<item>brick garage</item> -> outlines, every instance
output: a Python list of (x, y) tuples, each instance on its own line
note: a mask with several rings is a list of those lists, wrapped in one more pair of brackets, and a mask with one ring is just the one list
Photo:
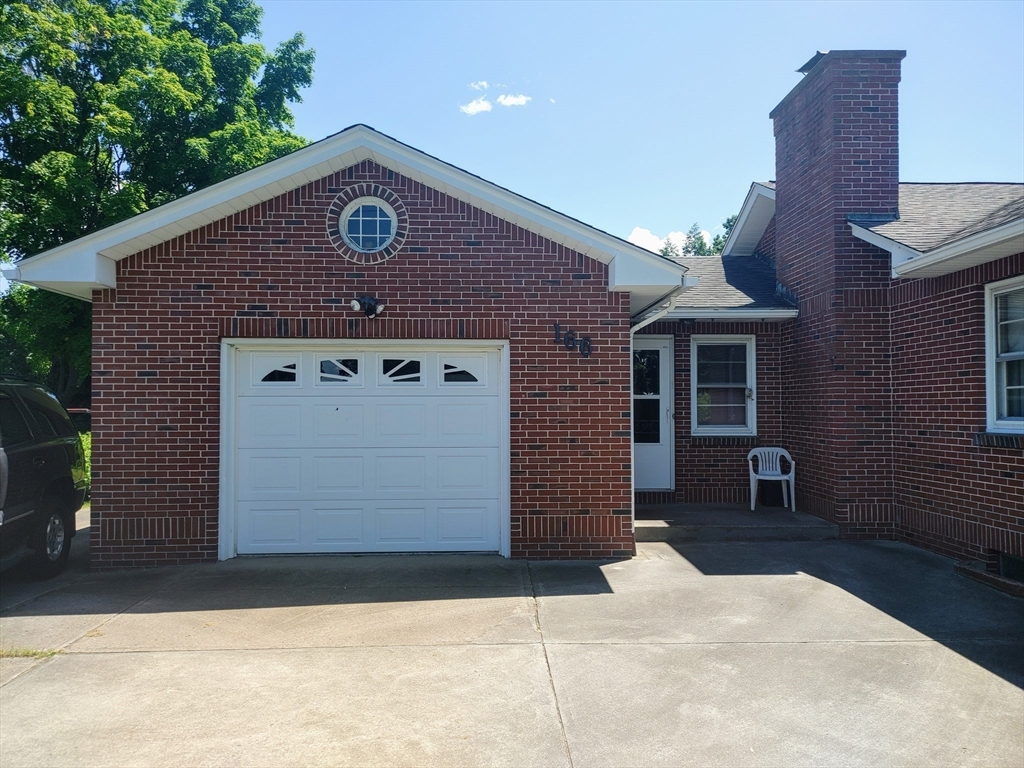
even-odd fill
[[(507, 351), (507, 443), (497, 448), (505, 453), (507, 509), (499, 549), (511, 557), (619, 557), (633, 554), (630, 407), (630, 315), (678, 289), (681, 267), (472, 177), (359, 125), (335, 137), (338, 170), (254, 204), (183, 233), (127, 255), (117, 254), (111, 288), (88, 284), (94, 305), (93, 490), (91, 549), (94, 567), (107, 568), (204, 561), (235, 553), (225, 536), (224, 485), (235, 482), (224, 466), (222, 420), (230, 405), (222, 394), (224, 342), (272, 341), (286, 349), (316, 340), (373, 349), (374, 340), (466, 343), (503, 342)], [(398, 214), (394, 253), (347, 254), (336, 226), (340, 206), (354, 198), (384, 199)], [(348, 306), (354, 298), (371, 294), (386, 305), (383, 314), (370, 318)], [(344, 164), (344, 154), (371, 150), (377, 159), (394, 154), (392, 167), (367, 159)], [(252, 192), (243, 175), (222, 184), (243, 184), (234, 197)], [(592, 345), (585, 357), (580, 343), (565, 342), (568, 331)], [(302, 152), (325, 154), (320, 143), (278, 162), (294, 162)], [(37, 266), (62, 255), (52, 251), (36, 258)], [(424, 166), (444, 174), (433, 183)], [(362, 550), (389, 549), (368, 540)], [(458, 184), (467, 178), (467, 192), (460, 200)], [(563, 339), (554, 342), (556, 321)], [(128, 239), (116, 232), (105, 240)]]

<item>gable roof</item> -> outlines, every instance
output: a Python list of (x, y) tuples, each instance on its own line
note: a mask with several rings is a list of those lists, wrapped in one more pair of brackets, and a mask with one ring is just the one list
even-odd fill
[(674, 262), (508, 190), (387, 136), (365, 125), (357, 124), (290, 154), (103, 229), (24, 260), (13, 269), (3, 271), (8, 278), (91, 301), (92, 290), (116, 287), (116, 261), (241, 211), (367, 159), (592, 258), (609, 265), (609, 290), (630, 292), (632, 312), (645, 308), (679, 289), (684, 268)]
[(1024, 250), (1024, 183), (900, 183), (898, 219), (881, 219), (849, 215), (848, 219), (855, 236), (890, 251), (894, 276), (932, 276), (948, 273)]
[(716, 318), (787, 319), (797, 316), (797, 307), (777, 294), (775, 269), (768, 264), (750, 256), (722, 256), (718, 257), (695, 257), (682, 260), (687, 269), (687, 279), (697, 277), (697, 285), (680, 294), (666, 317), (684, 319)]
[(723, 248), (723, 255), (751, 256), (775, 213), (775, 181), (752, 183), (732, 229)]

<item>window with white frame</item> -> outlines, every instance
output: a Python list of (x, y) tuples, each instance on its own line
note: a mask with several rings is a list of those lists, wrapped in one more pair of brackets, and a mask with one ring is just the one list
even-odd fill
[(1024, 434), (1024, 278), (1017, 277), (986, 286), (985, 304), (986, 312), (986, 372), (987, 394), (987, 426), (990, 431)]
[(755, 381), (756, 359), (755, 337), (734, 335), (691, 336), (691, 433), (695, 435), (756, 435)]

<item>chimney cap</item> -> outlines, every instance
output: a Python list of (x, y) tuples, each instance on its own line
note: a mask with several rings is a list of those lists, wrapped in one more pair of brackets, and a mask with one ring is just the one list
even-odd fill
[(906, 50), (893, 50), (855, 49), (853, 50), (835, 50), (817, 51), (814, 56), (796, 71), (804, 75), (809, 74), (825, 57), (834, 58), (896, 59), (901, 61), (906, 55)]
[(796, 70), (798, 72), (804, 75), (808, 74), (811, 70), (829, 51), (824, 51), (818, 50), (814, 56), (803, 65)]

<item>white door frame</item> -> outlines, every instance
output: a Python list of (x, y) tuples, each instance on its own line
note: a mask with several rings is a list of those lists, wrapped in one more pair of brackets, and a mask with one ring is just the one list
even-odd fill
[(347, 350), (376, 350), (400, 347), (421, 349), (425, 351), (451, 349), (462, 351), (498, 351), (499, 423), (499, 555), (511, 557), (510, 466), (510, 367), (509, 342), (504, 340), (449, 340), (377, 339), (373, 340), (276, 338), (272, 339), (225, 338), (221, 340), (220, 393), (220, 435), (218, 560), (225, 560), (237, 556), (236, 505), (237, 464), (236, 460), (237, 422), (236, 362), (240, 351), (275, 350), (283, 347), (306, 350), (330, 349)]
[(632, 434), (632, 417), (631, 421), (631, 444), (633, 448), (633, 464), (634, 468), (633, 477), (634, 485), (633, 490), (671, 491), (675, 490), (676, 481), (675, 464), (675, 451), (677, 439), (675, 425), (675, 416), (676, 406), (674, 389), (675, 371), (675, 339), (674, 335), (654, 334), (633, 335), (630, 359), (630, 412), (633, 413), (633, 387), (632, 354), (633, 350), (645, 348), (636, 343), (646, 341), (668, 343), (667, 365), (663, 367), (663, 373), (667, 373), (667, 386), (660, 399), (663, 405), (667, 406), (673, 416), (667, 419), (669, 462), (669, 488), (636, 488), (635, 459), (636, 447)]

